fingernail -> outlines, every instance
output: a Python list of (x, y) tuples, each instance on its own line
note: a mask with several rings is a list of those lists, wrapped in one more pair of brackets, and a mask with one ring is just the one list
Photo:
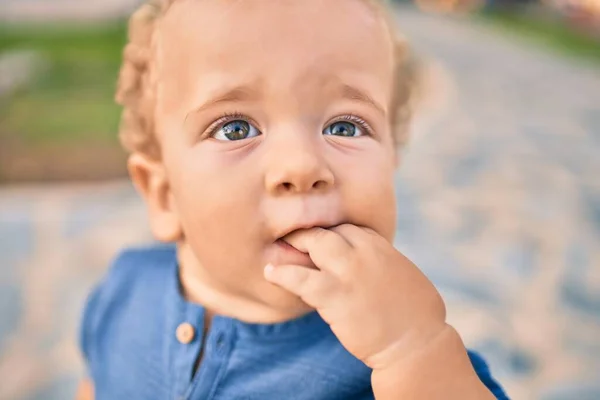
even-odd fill
[(267, 277), (268, 276), (274, 271), (274, 266), (270, 263), (264, 267), (264, 273)]

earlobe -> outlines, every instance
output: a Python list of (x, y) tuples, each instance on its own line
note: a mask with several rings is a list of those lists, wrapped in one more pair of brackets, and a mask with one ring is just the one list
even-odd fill
[(170, 184), (163, 163), (159, 160), (152, 159), (140, 153), (133, 153), (128, 160), (128, 169), (132, 180), (137, 190), (144, 199), (148, 209), (150, 223), (152, 232), (157, 240), (165, 242), (173, 242), (181, 239), (182, 235), (182, 231), (178, 213), (172, 198)]

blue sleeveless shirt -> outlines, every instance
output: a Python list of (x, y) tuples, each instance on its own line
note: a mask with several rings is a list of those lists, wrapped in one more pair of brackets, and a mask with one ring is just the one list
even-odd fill
[[(230, 400), (309, 400), (324, 399), (361, 400), (374, 399), (371, 384), (371, 370), (345, 350), (325, 322), (315, 312), (291, 321), (275, 324), (250, 324), (220, 316), (215, 316), (204, 341), (203, 334), (204, 308), (185, 301), (180, 292), (175, 248), (170, 245), (125, 251), (118, 257), (107, 276), (88, 298), (83, 317), (80, 342), (87, 363), (89, 376), (94, 383), (97, 400), (148, 400), (207, 399)], [(486, 363), (475, 353), (469, 352), (470, 359), (480, 379), (500, 400), (507, 398), (500, 387), (492, 378)], [(196, 360), (202, 349), (203, 357), (199, 369), (194, 373)]]

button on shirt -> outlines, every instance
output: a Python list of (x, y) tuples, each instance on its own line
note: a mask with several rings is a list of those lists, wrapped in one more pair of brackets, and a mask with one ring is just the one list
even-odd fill
[[(181, 296), (175, 250), (171, 245), (126, 251), (119, 256), (106, 277), (90, 296), (85, 308), (81, 329), (81, 346), (87, 363), (89, 376), (94, 383), (97, 400), (163, 400), (178, 399), (311, 400), (322, 399), (365, 400), (374, 398), (371, 386), (371, 370), (345, 350), (325, 322), (314, 312), (294, 320), (276, 324), (249, 324), (227, 317), (215, 316), (204, 338), (204, 310), (201, 306), (187, 302)], [(486, 364), (477, 354), (470, 352), (471, 361), (482, 382), (500, 399), (507, 398), (492, 377)], [(203, 361), (197, 371), (195, 367), (200, 353)]]

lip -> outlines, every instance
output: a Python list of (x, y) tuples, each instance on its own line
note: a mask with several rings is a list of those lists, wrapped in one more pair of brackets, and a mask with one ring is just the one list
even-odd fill
[(342, 205), (336, 191), (331, 191), (323, 195), (311, 194), (292, 196), (277, 197), (271, 196), (267, 197), (261, 205), (262, 212), (268, 217), (266, 225), (268, 232), (267, 240), (271, 243), (288, 235), (296, 230), (320, 227), (327, 229), (338, 225), (345, 220)]
[(279, 235), (268, 248), (267, 253), (267, 258), (269, 262), (275, 265), (297, 265), (304, 266), (309, 268), (318, 269), (308, 254), (297, 249), (284, 239), (286, 236), (294, 232), (303, 229), (318, 228), (328, 229), (336, 226), (340, 224), (303, 223), (305, 224), (296, 224), (286, 229), (279, 232)]
[(298, 230), (316, 228), (329, 229), (333, 227), (337, 226), (341, 224), (318, 223), (306, 223), (304, 224), (297, 224), (286, 229), (278, 233), (276, 237), (276, 241), (281, 240), (290, 234)]
[(317, 268), (308, 254), (300, 251), (282, 239), (278, 239), (270, 247), (268, 253), (268, 262), (277, 265), (299, 265), (311, 268)]

